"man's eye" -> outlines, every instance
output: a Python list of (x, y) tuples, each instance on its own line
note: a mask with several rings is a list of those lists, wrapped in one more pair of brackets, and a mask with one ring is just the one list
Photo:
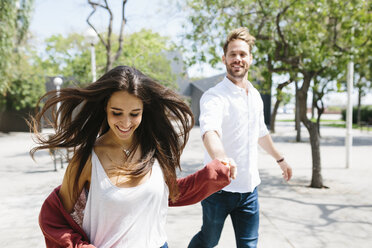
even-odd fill
[(111, 113), (115, 116), (119, 116), (123, 113), (117, 112), (113, 112)]

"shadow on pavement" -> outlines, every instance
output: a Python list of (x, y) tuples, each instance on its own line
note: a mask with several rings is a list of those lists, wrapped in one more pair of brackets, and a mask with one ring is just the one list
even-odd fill
[[(264, 171), (259, 173), (262, 181), (259, 187), (259, 197), (270, 201), (275, 200), (283, 201), (281, 205), (288, 206), (294, 204), (299, 211), (303, 211), (312, 207), (312, 211), (318, 216), (314, 216), (314, 219), (320, 219), (325, 221), (323, 222), (312, 222), (310, 221), (305, 224), (304, 219), (294, 220), (297, 218), (293, 218), (292, 221), (286, 218), (277, 216), (276, 218), (281, 219), (281, 221), (290, 222), (305, 225), (309, 229), (327, 226), (336, 223), (343, 223), (372, 225), (372, 222), (368, 221), (361, 215), (350, 218), (341, 218), (336, 212), (344, 211), (352, 213), (351, 210), (372, 212), (372, 204), (367, 205), (365, 204), (354, 204), (346, 202), (345, 204), (331, 203), (325, 203), (324, 197), (328, 196), (329, 189), (317, 189), (308, 187), (309, 182), (304, 179), (298, 179), (290, 184), (284, 183), (282, 178), (270, 175)], [(318, 198), (311, 193), (301, 194), (297, 189), (300, 188), (309, 188), (309, 190), (323, 192), (326, 193)], [(283, 192), (287, 192), (284, 197)], [(331, 193), (328, 197), (332, 197)]]
[[(323, 146), (345, 146), (345, 137), (335, 136), (328, 136), (320, 139), (320, 145)], [(372, 137), (358, 136), (354, 136), (353, 139), (353, 146), (372, 146)], [(297, 143), (294, 136), (274, 136), (273, 134), (272, 138), (275, 143)], [(309, 143), (309, 138), (307, 137), (303, 137), (299, 143)]]

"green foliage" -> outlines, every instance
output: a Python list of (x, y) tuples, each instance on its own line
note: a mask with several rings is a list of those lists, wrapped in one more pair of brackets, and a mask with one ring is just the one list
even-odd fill
[(7, 88), (10, 83), (11, 77), (11, 71), (13, 51), (14, 47), (15, 47), (14, 40), (16, 32), (16, 21), (15, 23), (17, 12), (15, 2), (11, 0), (0, 1), (0, 62), (0, 93), (4, 94)]
[(164, 85), (175, 89), (176, 87), (175, 81), (177, 76), (172, 73), (170, 62), (166, 56), (166, 52), (171, 50), (167, 45), (169, 38), (160, 36), (158, 33), (154, 33), (150, 30), (143, 29), (126, 37), (125, 44), (123, 51), (123, 56), (120, 57), (116, 65), (123, 64), (133, 66), (135, 67), (147, 75), (157, 80)]
[[(46, 54), (37, 58), (36, 62), (43, 71), (45, 75), (62, 75), (68, 79), (64, 84), (67, 85), (73, 84), (83, 86), (88, 84), (92, 81), (91, 62), (91, 46), (82, 34), (72, 33), (65, 37), (58, 34), (46, 39)], [(137, 68), (146, 74), (156, 79), (163, 84), (174, 88), (175, 77), (172, 73), (170, 63), (166, 57), (165, 52), (171, 50), (168, 47), (168, 38), (152, 32), (151, 30), (143, 30), (124, 37), (125, 46), (123, 48), (122, 54), (114, 65), (129, 65)], [(97, 76), (103, 75), (106, 64), (106, 51), (101, 42), (95, 45)], [(118, 46), (118, 42), (112, 44), (114, 51)]]
[(294, 95), (292, 93), (288, 92), (281, 91), (280, 100), (281, 98), (281, 105), (284, 106), (291, 102), (291, 101), (294, 97)]
[[(265, 67), (275, 73), (298, 73), (317, 72), (318, 76), (335, 80), (331, 76), (335, 77), (345, 71), (347, 62), (352, 54), (355, 58), (364, 58), (371, 54), (372, 21), (368, 1), (360, 0), (349, 1), (337, 0), (330, 1), (326, 0), (245, 0), (241, 1), (233, 0), (188, 0), (185, 5), (189, 15), (190, 28), (185, 37), (184, 46), (190, 47), (189, 65), (202, 61), (215, 65), (222, 53), (221, 47), (228, 32), (235, 28), (242, 26), (247, 27), (252, 35), (256, 37), (256, 49), (253, 50), (254, 64), (251, 69), (258, 67), (260, 71)], [(371, 71), (372, 63), (364, 63)], [(270, 83), (266, 73), (265, 81)]]
[[(0, 88), (0, 93), (2, 96), (0, 99), (0, 107), (3, 108), (17, 110), (30, 107), (34, 105), (37, 99), (44, 92), (40, 82), (40, 78), (35, 74), (36, 70), (29, 63), (25, 43), (30, 22), (30, 16), (34, 0), (12, 1), (6, 0), (0, 2)], [(19, 6), (15, 5), (19, 1)]]
[(45, 92), (45, 80), (40, 73), (39, 69), (31, 64), (30, 61), (31, 56), (24, 52), (19, 51), (18, 53), (14, 55), (15, 61), (14, 65), (12, 67), (14, 76), (9, 86), (4, 94), (4, 97), (0, 103), (0, 105), (4, 106), (6, 110), (14, 110), (31, 109), (35, 107), (39, 99)]
[[(369, 122), (372, 117), (372, 105), (368, 105), (370, 106), (362, 106), (361, 109), (361, 121), (364, 122)], [(357, 111), (358, 111), (357, 107), (354, 107), (353, 110), (353, 114), (352, 112), (353, 118), (352, 123), (356, 124), (357, 122)], [(346, 109), (343, 109), (341, 113), (342, 117), (342, 120), (346, 121)]]

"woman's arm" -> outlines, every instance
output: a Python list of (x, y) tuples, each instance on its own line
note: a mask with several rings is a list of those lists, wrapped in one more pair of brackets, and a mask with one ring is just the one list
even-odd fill
[(180, 194), (178, 200), (174, 202), (169, 201), (169, 206), (182, 206), (194, 204), (204, 199), (210, 195), (220, 190), (226, 186), (230, 183), (230, 166), (223, 165), (220, 161), (215, 159), (209, 163), (202, 169), (184, 178), (177, 179)]
[[(73, 211), (77, 198), (73, 191), (75, 176), (77, 173), (79, 163), (76, 159), (72, 159), (72, 160), (66, 169), (61, 187), (58, 194), (62, 203), (62, 204), (67, 212), (70, 213)], [(87, 161), (79, 178), (78, 185), (78, 191), (79, 196), (85, 186), (89, 186), (90, 182), (92, 165), (91, 164), (91, 155)]]

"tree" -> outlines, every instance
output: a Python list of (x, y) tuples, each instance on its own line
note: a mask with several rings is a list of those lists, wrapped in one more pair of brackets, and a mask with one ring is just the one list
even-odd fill
[(39, 79), (35, 73), (35, 69), (28, 62), (29, 57), (26, 44), (27, 38), (27, 34), (30, 22), (30, 16), (34, 1), (32, 0), (26, 0), (14, 1), (6, 0), (0, 2), (0, 57), (2, 58), (0, 61), (0, 92), (3, 96), (0, 101), (0, 104), (7, 109), (18, 110), (31, 107), (35, 103), (42, 92), (42, 87), (39, 83)]
[(293, 82), (292, 81), (291, 79), (288, 80), (279, 84), (278, 85), (276, 89), (276, 102), (275, 102), (273, 110), (271, 114), (271, 119), (270, 123), (271, 123), (270, 127), (270, 131), (273, 133), (275, 133), (275, 121), (277, 113), (277, 111), (279, 107), (281, 102), (285, 99), (286, 94), (287, 93), (283, 92), (283, 88)]
[(357, 117), (357, 122), (359, 126), (361, 123), (361, 107), (362, 97), (366, 95), (366, 93), (372, 90), (372, 45), (368, 46), (362, 47), (364, 48), (366, 52), (362, 54), (369, 54), (369, 56), (359, 56), (355, 58), (355, 85), (358, 91)]
[[(98, 36), (100, 41), (104, 47), (106, 51), (106, 61), (105, 72), (108, 72), (112, 68), (114, 63), (118, 60), (121, 55), (123, 47), (124, 27), (126, 23), (125, 12), (125, 6), (128, 0), (122, 0), (121, 21), (119, 35), (117, 41), (118, 45), (114, 53), (112, 45), (114, 39), (113, 32), (113, 19), (114, 19), (112, 10), (107, 1), (108, 0), (98, 1), (99, 2), (88, 0), (89, 5), (92, 7), (92, 11), (86, 20), (89, 26), (95, 31)], [(91, 21), (91, 17), (96, 13), (98, 7), (106, 11), (109, 16), (109, 20), (105, 36), (100, 33), (95, 27)]]
[[(319, 137), (320, 135), (320, 124), (321, 116), (325, 111), (325, 107), (323, 99), (325, 95), (329, 93), (337, 90), (337, 85), (336, 83), (338, 79), (338, 72), (337, 68), (334, 68), (330, 67), (323, 71), (321, 75), (317, 75), (313, 80), (312, 92), (313, 94), (313, 101), (312, 106), (317, 109), (317, 114), (316, 121)], [(315, 114), (314, 117), (312, 115), (312, 119), (315, 118)]]
[(13, 50), (15, 46), (14, 42), (14, 38), (16, 33), (16, 19), (17, 9), (14, 1), (9, 0), (7, 1), (0, 1), (0, 23), (1, 21), (0, 30), (0, 57), (2, 58), (0, 61), (0, 92), (4, 94), (10, 82), (11, 74), (10, 76), (11, 69), (11, 65)]
[(4, 100), (5, 110), (27, 110), (31, 111), (36, 105), (40, 97), (45, 93), (45, 89), (44, 78), (39, 74), (40, 70), (36, 67), (30, 63), (30, 56), (25, 53), (22, 53), (17, 55), (19, 61), (17, 65), (12, 66), (13, 70), (15, 70), (14, 74), (15, 78), (11, 82), (7, 90)]
[[(355, 26), (354, 45), (368, 43), (371, 31), (367, 3), (362, 0), (354, 1), (300, 0), (259, 0), (231, 1), (188, 0), (187, 5), (190, 10), (190, 18), (191, 28), (185, 37), (188, 41), (192, 42), (191, 51), (195, 53), (190, 60), (210, 61), (211, 65), (216, 57), (216, 46), (221, 46), (221, 37), (226, 37), (227, 32), (238, 26), (246, 26), (256, 38), (257, 50), (253, 51), (254, 57), (259, 61), (266, 61), (270, 72), (286, 72), (295, 75), (301, 75), (297, 92), (298, 110), (298, 116), (309, 132), (313, 167), (310, 187), (323, 188), (321, 169), (318, 125), (307, 118), (307, 96), (311, 83), (316, 76), (320, 75), (330, 66), (337, 66), (340, 71), (341, 58), (346, 55), (342, 51), (342, 47), (349, 47), (351, 40), (349, 32), (351, 26)], [(206, 49), (209, 45), (212, 48)]]
[(33, 4), (34, 0), (23, 0), (19, 1), (5, 0), (0, 2), (0, 49), (0, 93), (4, 94), (11, 82), (14, 77), (12, 73), (12, 66), (17, 62), (14, 56), (25, 39), (29, 25), (30, 14), (32, 9)]
[[(43, 75), (63, 75), (65, 79), (64, 85), (77, 85), (84, 86), (91, 82), (90, 50), (88, 42), (82, 34), (72, 33), (64, 37), (61, 35), (54, 35), (46, 39), (46, 53), (37, 57), (36, 62), (40, 68), (43, 68)], [(135, 67), (167, 86), (175, 88), (175, 75), (173, 75), (170, 64), (166, 57), (166, 52), (171, 51), (172, 47), (168, 43), (168, 38), (162, 36), (149, 30), (141, 30), (141, 31), (125, 36), (126, 41), (128, 45), (123, 48), (121, 56), (111, 66), (115, 66), (124, 64)], [(98, 75), (104, 75), (106, 67), (106, 50), (102, 43), (96, 44), (96, 62)], [(115, 48), (119, 45), (114, 41), (111, 46)], [(115, 37), (115, 33), (111, 36)]]

